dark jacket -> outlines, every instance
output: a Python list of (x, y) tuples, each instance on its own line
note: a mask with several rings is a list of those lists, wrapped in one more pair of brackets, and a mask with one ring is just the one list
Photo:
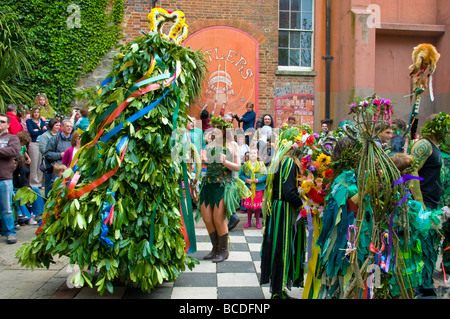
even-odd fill
[(72, 146), (70, 141), (72, 136), (66, 137), (60, 132), (54, 136), (52, 136), (48, 142), (44, 153), (44, 157), (46, 165), (47, 172), (49, 173), (53, 171), (53, 165), (56, 163), (62, 163), (62, 158), (61, 153), (63, 153)]
[(0, 181), (7, 180), (13, 180), (13, 172), (15, 168), (14, 160), (20, 153), (20, 142), (17, 136), (6, 132), (0, 136)]
[(239, 117), (237, 116), (235, 117), (238, 122), (243, 122), (243, 129), (245, 133), (248, 130), (246, 129), (254, 128), (255, 126), (256, 113), (252, 110), (253, 111), (246, 112), (239, 120)]
[[(32, 142), (36, 142), (38, 137), (48, 130), (45, 129), (41, 129), (47, 124), (42, 120), (40, 118), (40, 123), (39, 127), (32, 119), (27, 119), (26, 121), (27, 129), (32, 139)], [(37, 129), (37, 131), (34, 130)]]

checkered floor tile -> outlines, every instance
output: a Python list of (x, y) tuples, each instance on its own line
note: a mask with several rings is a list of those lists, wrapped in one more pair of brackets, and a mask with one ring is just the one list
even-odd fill
[[(149, 293), (144, 293), (139, 289), (123, 286), (114, 286), (114, 294), (105, 293), (101, 297), (95, 289), (87, 287), (75, 289), (64, 289), (68, 287), (61, 287), (52, 298), (95, 299), (270, 299), (270, 293), (268, 284), (260, 285), (260, 252), (262, 240), (261, 230), (255, 228), (243, 229), (235, 229), (229, 233), (229, 257), (225, 262), (217, 263), (201, 258), (212, 250), (210, 240), (205, 228), (196, 228), (197, 250), (192, 256), (199, 260), (200, 264), (195, 266), (192, 270), (186, 269), (175, 282), (166, 282), (156, 287)], [(288, 293), (295, 298), (301, 298), (302, 288), (294, 288)]]
[[(191, 255), (201, 262), (191, 271), (186, 269), (174, 283), (165, 283), (157, 287), (149, 295), (127, 288), (122, 298), (191, 299), (270, 299), (269, 285), (260, 285), (259, 281), (260, 273), (260, 252), (262, 240), (261, 230), (253, 229), (234, 230), (229, 233), (230, 241), (229, 248), (230, 254), (228, 259), (224, 262), (217, 264), (201, 258), (212, 249), (206, 229), (200, 227), (196, 230), (197, 244), (197, 252)], [(291, 297), (301, 298), (302, 289), (294, 288), (290, 293)]]

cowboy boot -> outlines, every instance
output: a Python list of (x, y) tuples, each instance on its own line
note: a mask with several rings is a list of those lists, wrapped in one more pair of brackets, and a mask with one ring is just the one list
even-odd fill
[(218, 237), (218, 251), (216, 256), (212, 261), (216, 263), (221, 262), (222, 262), (227, 259), (229, 255), (228, 246), (228, 233), (226, 234)]
[(218, 251), (218, 236), (216, 231), (210, 233), (209, 236), (213, 247), (212, 248), (211, 252), (203, 257), (204, 260), (207, 260), (212, 259), (217, 256), (216, 255)]

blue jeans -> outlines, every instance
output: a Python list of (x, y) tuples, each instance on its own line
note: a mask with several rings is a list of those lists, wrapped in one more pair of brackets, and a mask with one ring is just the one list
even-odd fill
[(13, 180), (4, 180), (0, 182), (0, 210), (2, 226), (1, 231), (2, 235), (7, 236), (12, 235), (16, 235), (15, 226), (14, 216), (11, 207), (12, 202), (13, 198)]

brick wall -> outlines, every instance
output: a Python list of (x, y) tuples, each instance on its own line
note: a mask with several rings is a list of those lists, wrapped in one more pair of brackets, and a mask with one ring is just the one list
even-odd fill
[[(185, 13), (190, 35), (208, 26), (230, 26), (245, 31), (259, 42), (259, 115), (266, 113), (274, 115), (274, 101), (277, 88), (289, 86), (298, 88), (300, 84), (310, 94), (314, 94), (313, 77), (290, 76), (276, 75), (278, 60), (277, 48), (278, 44), (278, 0), (260, 0), (256, 1), (240, 0), (202, 0), (188, 1), (167, 0), (165, 1), (158, 1), (157, 6), (167, 10), (180, 10)], [(136, 0), (125, 0), (124, 36), (124, 41), (129, 41), (139, 35), (141, 31), (148, 31), (147, 15), (152, 5), (152, 1)]]

